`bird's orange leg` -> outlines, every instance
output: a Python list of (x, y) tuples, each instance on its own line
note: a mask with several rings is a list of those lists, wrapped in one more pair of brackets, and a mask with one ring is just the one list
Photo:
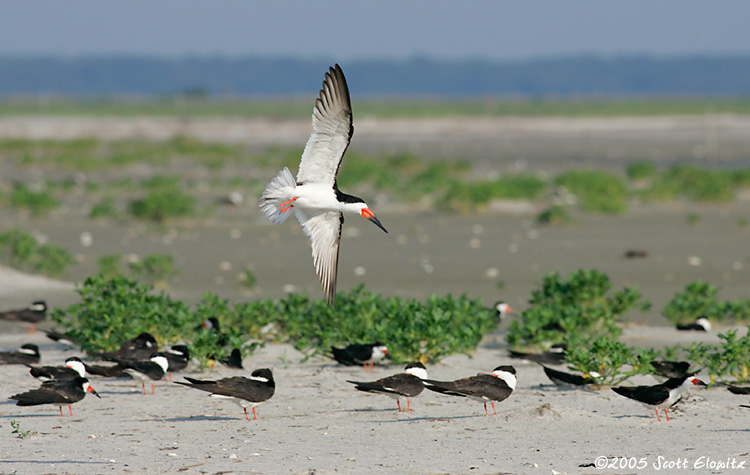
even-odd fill
[(491, 404), (493, 409), (494, 415), (497, 415), (497, 413), (495, 409), (494, 402), (494, 400)]
[(258, 419), (256, 414), (256, 410), (254, 406), (252, 409), (253, 415), (254, 415), (253, 420), (257, 420)]
[(64, 416), (62, 408), (62, 406), (59, 406), (60, 411), (60, 415), (63, 416)]
[(72, 409), (72, 405), (69, 405), (70, 416), (72, 417), (73, 416)]
[(486, 405), (486, 401), (484, 404), (484, 406), (486, 414), (487, 415), (489, 415)]
[(669, 418), (668, 411), (665, 407), (665, 412), (666, 420), (668, 421), (670, 420)]
[(661, 421), (658, 413), (658, 408), (656, 408), (655, 410), (656, 412), (658, 422), (659, 421)]
[(398, 411), (401, 412), (402, 412), (402, 410), (400, 405), (400, 401), (401, 400), (397, 399)]
[(411, 412), (410, 407), (410, 399), (407, 398), (407, 411), (406, 411), (407, 413)]
[(248, 416), (246, 408), (243, 408), (246, 419), (246, 420), (250, 420)]
[(292, 202), (296, 201), (299, 197), (295, 197), (285, 202), (280, 204), (280, 213), (283, 213), (287, 211), (293, 207)]
[(155, 393), (155, 384), (156, 383), (152, 382), (152, 393), (150, 394), (154, 395)]

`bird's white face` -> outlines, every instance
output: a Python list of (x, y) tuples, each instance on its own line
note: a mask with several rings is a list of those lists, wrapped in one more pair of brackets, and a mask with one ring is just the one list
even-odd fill
[(169, 364), (167, 359), (163, 356), (155, 356), (149, 359), (151, 360), (151, 361), (159, 365), (166, 372)]
[(387, 355), (387, 347), (384, 345), (379, 345), (381, 346), (377, 346), (373, 347), (372, 354), (372, 360), (375, 361), (379, 360), (383, 358)]
[(503, 380), (510, 388), (514, 390), (516, 386), (517, 380), (516, 376), (510, 372), (501, 370), (497, 370), (492, 373), (492, 375), (498, 378)]
[(35, 355), (36, 353), (37, 352), (30, 348), (21, 348), (17, 351), (20, 353), (32, 355)]
[(696, 319), (696, 323), (701, 326), (707, 331), (711, 331), (712, 326), (710, 322), (707, 318), (703, 318)]
[(76, 371), (81, 377), (85, 377), (85, 368), (84, 364), (80, 361), (77, 361), (73, 360), (74, 361), (70, 361), (66, 362), (66, 366)]
[(267, 383), (270, 381), (266, 378), (261, 376), (252, 376), (252, 375), (247, 378), (249, 379), (265, 383)]
[(46, 310), (46, 305), (42, 303), (34, 303), (28, 308), (31, 310), (37, 312), (41, 312)]
[(694, 376), (690, 376), (692, 377), (689, 377), (683, 382), (681, 386), (686, 389), (689, 389), (694, 387), (695, 386), (706, 386), (706, 384), (698, 378)]
[(495, 308), (498, 313), (501, 317), (504, 317), (507, 313), (512, 311), (510, 305), (504, 302), (500, 302), (496, 304)]
[(413, 367), (406, 370), (406, 374), (410, 374), (415, 376), (421, 379), (427, 379), (428, 377), (427, 372), (425, 368), (417, 367)]

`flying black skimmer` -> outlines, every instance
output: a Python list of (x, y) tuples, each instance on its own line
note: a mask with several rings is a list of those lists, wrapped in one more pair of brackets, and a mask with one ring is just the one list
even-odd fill
[(39, 347), (35, 344), (28, 344), (28, 343), (21, 346), (19, 350), (14, 351), (0, 352), (0, 364), (22, 364), (26, 365), (39, 363), (40, 358)]
[(401, 397), (406, 398), (407, 406), (406, 412), (410, 412), (410, 398), (418, 396), (423, 390), (424, 386), (422, 380), (428, 378), (425, 366), (419, 362), (407, 364), (404, 372), (372, 382), (360, 382), (347, 380), (347, 382), (356, 385), (355, 389), (369, 393), (380, 394), (384, 394), (396, 400), (399, 412), (402, 411), (400, 403)]
[(65, 362), (65, 366), (36, 366), (28, 365), (30, 369), (30, 374), (41, 381), (58, 380), (67, 380), (74, 379), (77, 377), (86, 377), (85, 365), (79, 357), (72, 356), (66, 359)]
[(329, 306), (335, 305), (335, 297), (340, 238), (345, 212), (359, 214), (387, 232), (365, 202), (360, 198), (342, 193), (337, 186), (337, 176), (342, 159), (353, 134), (352, 115), (349, 91), (342, 69), (337, 63), (326, 75), (314, 108), (312, 117), (313, 131), (305, 146), (296, 180), (288, 168), (284, 168), (269, 184), (262, 194), (259, 206), (266, 217), (275, 223), (281, 223), (290, 215), (288, 211), (293, 209), (299, 222), (312, 242), (313, 262)]
[(650, 386), (620, 387), (613, 387), (612, 390), (618, 394), (637, 401), (649, 407), (654, 408), (658, 419), (660, 421), (658, 410), (663, 407), (668, 422), (669, 421), (668, 408), (672, 406), (679, 401), (688, 390), (694, 386), (706, 386), (706, 384), (696, 377), (692, 375), (688, 375), (680, 378), (672, 378), (661, 384)]
[(47, 306), (45, 300), (39, 300), (33, 302), (30, 306), (20, 309), (5, 311), (0, 313), (0, 319), (11, 321), (18, 321), (32, 324), (28, 331), (32, 332), (36, 331), (35, 324), (40, 322), (46, 318)]
[(584, 375), (578, 375), (556, 370), (543, 365), (542, 365), (545, 373), (554, 384), (558, 386), (578, 387), (579, 386), (595, 385), (599, 384), (597, 380), (600, 376), (598, 373), (594, 372)]
[(66, 333), (63, 333), (55, 331), (51, 331), (43, 330), (49, 339), (65, 346), (72, 347), (78, 346), (74, 342), (71, 336)]
[(468, 398), (483, 403), (487, 415), (489, 415), (486, 404), (491, 402), (494, 414), (497, 414), (493, 403), (503, 401), (511, 395), (516, 386), (517, 381), (515, 367), (504, 365), (495, 368), (492, 374), (480, 373), (474, 376), (453, 381), (438, 381), (426, 379), (422, 382), (427, 389), (444, 394)]
[(379, 342), (371, 344), (351, 344), (344, 348), (331, 347), (332, 357), (340, 364), (348, 366), (363, 365), (366, 371), (369, 364), (372, 373), (374, 370), (374, 363), (384, 358), (387, 354), (387, 346)]
[(691, 323), (680, 323), (676, 324), (677, 330), (688, 331), (702, 331), (707, 332), (711, 330), (712, 326), (709, 320), (704, 317), (699, 317), (695, 322)]
[(100, 398), (98, 394), (89, 383), (88, 379), (79, 376), (73, 379), (67, 380), (52, 380), (43, 382), (40, 388), (12, 396), (9, 399), (17, 401), (16, 406), (32, 406), (46, 404), (52, 404), (60, 407), (60, 415), (63, 416), (62, 406), (67, 405), (69, 406), (70, 415), (72, 416), (72, 404), (82, 400), (88, 391)]
[(147, 360), (125, 360), (117, 359), (115, 360), (123, 366), (123, 370), (135, 380), (142, 383), (143, 394), (146, 394), (145, 385), (145, 381), (151, 381), (152, 389), (152, 395), (155, 394), (155, 381), (164, 378), (167, 372), (169, 364), (168, 360), (163, 353), (155, 353)]
[(560, 365), (564, 363), (565, 359), (565, 355), (566, 345), (561, 342), (550, 347), (550, 349), (544, 352), (538, 353), (522, 352), (510, 350), (509, 355), (511, 358), (524, 359), (544, 365)]
[(661, 361), (655, 360), (650, 362), (650, 363), (654, 370), (654, 376), (658, 379), (664, 381), (671, 378), (680, 378), (688, 375), (689, 371), (690, 363), (685, 361)]
[(273, 396), (275, 389), (275, 384), (271, 370), (264, 368), (253, 371), (249, 378), (238, 376), (216, 380), (200, 380), (186, 377), (187, 382), (176, 382), (179, 384), (211, 393), (211, 397), (232, 399), (243, 408), (246, 420), (250, 420), (246, 409), (251, 406), (253, 414), (253, 420), (257, 420), (256, 407), (268, 400)]
[(495, 303), (493, 308), (496, 313), (496, 318), (497, 316), (498, 321), (502, 321), (508, 314), (512, 314), (513, 310), (507, 302), (503, 301), (499, 301)]
[(107, 352), (96, 355), (102, 358), (113, 361), (122, 360), (143, 360), (152, 356), (158, 349), (158, 344), (155, 338), (147, 332), (143, 332), (137, 336), (124, 342), (118, 350), (114, 352)]

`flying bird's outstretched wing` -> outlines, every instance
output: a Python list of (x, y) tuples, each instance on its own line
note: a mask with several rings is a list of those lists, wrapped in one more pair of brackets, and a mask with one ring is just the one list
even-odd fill
[(296, 216), (306, 233), (311, 238), (313, 260), (316, 272), (321, 282), (326, 299), (330, 306), (335, 302), (335, 293), (341, 231), (344, 219), (342, 212), (325, 212), (312, 216), (298, 208), (294, 208)]
[(302, 184), (309, 183), (317, 183), (335, 185), (336, 177), (341, 161), (350, 141), (353, 131), (351, 106), (348, 88), (342, 69), (337, 63), (325, 76), (325, 80), (314, 108), (312, 117), (313, 127), (313, 132), (309, 138), (303, 153), (297, 177), (297, 182)]

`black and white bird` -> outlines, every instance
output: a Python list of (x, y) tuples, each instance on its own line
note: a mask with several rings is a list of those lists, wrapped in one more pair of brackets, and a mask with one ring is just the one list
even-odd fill
[(84, 362), (78, 357), (74, 356), (66, 359), (64, 366), (38, 366), (28, 365), (30, 369), (30, 374), (41, 381), (58, 380), (67, 380), (74, 379), (77, 377), (86, 377), (86, 372)]
[(328, 304), (334, 306), (335, 298), (340, 239), (345, 213), (355, 213), (369, 220), (383, 230), (387, 232), (366, 203), (360, 198), (343, 193), (337, 187), (337, 176), (342, 159), (353, 134), (352, 115), (349, 91), (342, 69), (337, 64), (326, 73), (322, 88), (316, 101), (312, 117), (313, 131), (305, 146), (296, 180), (288, 168), (284, 168), (269, 184), (262, 194), (259, 206), (266, 217), (275, 223), (281, 223), (290, 215), (289, 211), (294, 210), (297, 219), (312, 242), (313, 262)]
[(77, 402), (83, 399), (88, 391), (100, 398), (98, 394), (89, 383), (88, 379), (81, 377), (76, 378), (67, 380), (52, 380), (43, 382), (40, 388), (29, 391), (12, 396), (9, 399), (17, 401), (16, 406), (31, 406), (47, 404), (52, 404), (60, 407), (60, 415), (63, 416), (62, 406), (69, 405), (70, 416), (72, 416), (72, 404)]
[(190, 354), (188, 346), (183, 344), (177, 344), (179, 345), (174, 345), (169, 349), (162, 351), (163, 355), (167, 358), (169, 378), (170, 382), (172, 381), (171, 374), (173, 372), (181, 371), (186, 368), (190, 360)]
[(566, 344), (560, 343), (550, 346), (549, 350), (539, 353), (524, 352), (509, 350), (509, 355), (511, 358), (524, 359), (544, 365), (560, 365), (564, 363), (565, 359)]
[(118, 350), (114, 352), (107, 352), (96, 355), (104, 359), (113, 361), (122, 360), (143, 360), (148, 358), (158, 350), (158, 343), (154, 336), (147, 332), (143, 332), (135, 337), (124, 342)]
[(709, 320), (705, 317), (701, 317), (690, 323), (680, 323), (676, 324), (677, 330), (686, 331), (700, 331), (707, 332), (711, 330), (712, 326)]
[(55, 342), (68, 347), (73, 347), (78, 346), (74, 342), (72, 337), (66, 333), (62, 333), (57, 331), (51, 331), (43, 330), (49, 339)]
[(152, 386), (152, 395), (155, 394), (155, 381), (160, 380), (165, 377), (168, 370), (169, 363), (167, 357), (162, 353), (155, 353), (147, 360), (129, 360), (115, 359), (123, 367), (123, 371), (130, 375), (133, 379), (142, 383), (143, 394), (146, 394), (145, 386), (145, 382), (150, 381)]
[(39, 347), (35, 344), (28, 343), (23, 345), (17, 351), (10, 351), (0, 352), (0, 364), (21, 364), (26, 365), (39, 363), (40, 359)]
[(29, 331), (35, 331), (35, 324), (40, 322), (46, 318), (47, 306), (45, 300), (38, 300), (33, 302), (30, 306), (24, 308), (0, 312), (0, 320), (17, 321), (33, 324)]
[(185, 377), (188, 382), (176, 382), (179, 384), (211, 393), (210, 397), (231, 399), (243, 408), (246, 420), (250, 420), (247, 411), (247, 407), (252, 407), (253, 420), (257, 420), (256, 407), (270, 399), (275, 391), (275, 382), (270, 369), (264, 368), (253, 371), (249, 378), (240, 376), (225, 378), (218, 380), (202, 380)]
[(650, 362), (650, 363), (654, 370), (654, 375), (658, 380), (663, 381), (673, 378), (679, 378), (687, 376), (689, 372), (690, 363), (685, 361), (667, 361), (655, 360)]
[[(197, 329), (205, 329), (214, 333), (217, 339), (216, 345), (222, 347), (226, 346), (229, 338), (221, 331), (219, 321), (214, 316), (206, 319), (199, 325)], [(232, 348), (229, 355), (223, 358), (217, 358), (216, 355), (211, 355), (210, 359), (214, 360), (230, 368), (239, 369), (243, 369), (243, 364), (242, 351), (238, 348)]]
[(423, 383), (427, 389), (444, 394), (468, 398), (482, 403), (488, 416), (487, 403), (491, 403), (495, 415), (497, 414), (494, 406), (495, 402), (500, 402), (506, 399), (511, 395), (517, 384), (516, 371), (513, 366), (502, 365), (495, 368), (491, 374), (479, 373), (477, 375), (453, 381), (440, 381), (425, 379)]
[(687, 391), (695, 386), (706, 386), (706, 384), (696, 377), (692, 375), (688, 375), (680, 378), (672, 378), (661, 384), (650, 386), (641, 386), (629, 387), (625, 386), (617, 387), (611, 389), (618, 394), (637, 401), (651, 408), (654, 408), (658, 419), (660, 422), (659, 409), (663, 407), (667, 421), (669, 421), (668, 409), (679, 401)]
[(405, 368), (404, 373), (397, 374), (371, 382), (346, 381), (355, 385), (355, 389), (365, 392), (376, 394), (384, 394), (396, 400), (399, 412), (402, 412), (400, 401), (401, 397), (406, 399), (406, 412), (411, 412), (410, 407), (410, 399), (419, 395), (424, 390), (424, 385), (422, 381), (428, 377), (425, 366), (419, 362), (409, 363)]
[(573, 374), (553, 369), (546, 366), (542, 365), (545, 373), (548, 377), (555, 385), (563, 387), (576, 387), (592, 385), (598, 385), (599, 383), (597, 379), (601, 375), (598, 373), (593, 371), (588, 374), (582, 375)]
[(513, 310), (507, 302), (503, 301), (499, 301), (495, 303), (493, 308), (496, 313), (496, 316), (499, 321), (502, 321), (508, 314), (512, 314)]
[(340, 364), (348, 366), (363, 365), (366, 372), (369, 364), (372, 373), (374, 371), (374, 364), (384, 358), (388, 354), (387, 346), (380, 342), (376, 342), (371, 344), (351, 344), (343, 348), (331, 347), (332, 357)]

